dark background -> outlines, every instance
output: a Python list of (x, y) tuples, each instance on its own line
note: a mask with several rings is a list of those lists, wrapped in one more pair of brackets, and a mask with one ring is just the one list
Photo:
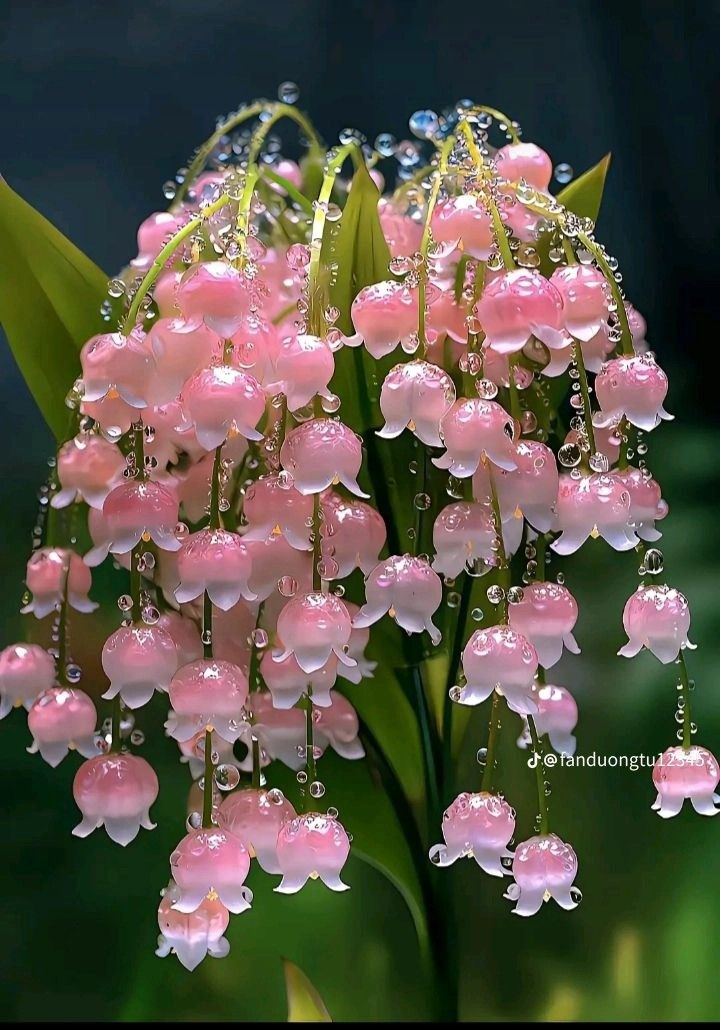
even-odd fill
[[(683, 417), (653, 442), (651, 465), (677, 512), (663, 544), (677, 583), (694, 601), (695, 637), (707, 647), (693, 660), (707, 745), (719, 737), (718, 662), (709, 649), (718, 632), (716, 521), (712, 501), (717, 489), (717, 261), (718, 257), (717, 112), (718, 3), (587, 0), (458, 4), (181, 0), (99, 3), (5, 1), (0, 18), (0, 173), (110, 274), (134, 255), (136, 226), (151, 211), (165, 206), (160, 187), (211, 129), (216, 115), (256, 96), (273, 96), (284, 78), (299, 82), (303, 107), (330, 143), (344, 126), (404, 136), (410, 112), (421, 107), (441, 108), (465, 96), (506, 109), (554, 158), (582, 171), (611, 149), (614, 157), (598, 233), (621, 262), (627, 294), (648, 319), (650, 344), (673, 378), (668, 408)], [(583, 850), (585, 902), (573, 918), (544, 912), (531, 926), (510, 919), (488, 885), (463, 868), (459, 882), (472, 912), (457, 948), (465, 957), (465, 1014), (471, 1017), (709, 1019), (720, 1015), (716, 987), (719, 903), (715, 880), (720, 826), (686, 815), (664, 826), (647, 811), (652, 791), (641, 775), (587, 773), (560, 787), (573, 811), (568, 834)], [(6, 821), (0, 851), (1, 1011), (5, 1018), (284, 1018), (276, 951), (255, 911), (233, 935), (234, 963), (218, 963), (191, 982), (166, 962), (145, 962), (153, 942), (152, 895), (178, 827), (170, 824), (122, 855), (97, 836), (82, 844), (66, 836), (73, 817), (69, 761), (55, 775), (23, 754), (24, 734), (17, 717), (1, 727)], [(406, 913), (386, 881), (356, 864), (356, 889), (332, 907), (316, 894), (275, 915), (274, 932), (288, 934), (288, 950), (310, 970), (338, 1018), (422, 1017), (422, 997)], [(584, 664), (575, 666), (588, 750), (620, 745), (651, 754), (673, 741), (672, 682), (650, 661), (625, 665), (613, 657), (619, 643), (618, 613), (632, 583), (632, 568), (597, 587), (607, 554), (596, 551), (579, 563), (577, 592), (587, 605)], [(0, 466), (3, 506), (3, 616), (13, 624), (43, 462), (52, 445), (5, 346), (0, 351)]]

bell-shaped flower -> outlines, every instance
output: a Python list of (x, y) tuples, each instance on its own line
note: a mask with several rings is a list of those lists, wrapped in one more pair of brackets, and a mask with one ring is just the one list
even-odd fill
[(81, 690), (64, 686), (50, 688), (38, 697), (28, 712), (28, 727), (33, 739), (32, 745), (27, 749), (29, 753), (38, 753), (53, 768), (57, 767), (71, 749), (76, 750), (84, 757), (90, 758), (98, 754), (95, 733), (97, 714), (92, 700)]
[(291, 894), (298, 892), (310, 878), (318, 878), (332, 891), (344, 891), (350, 887), (341, 880), (340, 875), (349, 855), (350, 843), (347, 833), (338, 820), (328, 815), (311, 812), (296, 817), (283, 825), (280, 830), (277, 842), (277, 858), (283, 878), (275, 890), (280, 893)]
[(88, 416), (94, 420), (97, 428), (105, 439), (113, 443), (119, 441), (121, 437), (129, 431), (132, 425), (138, 418), (137, 408), (130, 406), (113, 390), (100, 399), (92, 402), (82, 399), (80, 407), (81, 414)]
[(669, 509), (667, 502), (662, 498), (660, 485), (645, 471), (630, 467), (615, 473), (617, 477), (625, 486), (630, 496), (630, 521), (639, 537), (648, 542), (658, 541), (662, 534), (655, 528), (655, 522), (664, 519)]
[(177, 655), (177, 668), (203, 657), (203, 647), (199, 630), (196, 623), (190, 618), (185, 617), (177, 612), (170, 610), (161, 613), (156, 626), (166, 632), (172, 639), (176, 647)]
[[(463, 300), (457, 301), (452, 284), (444, 284), (428, 308), (427, 317), (427, 326), (430, 331), (428, 341), (427, 357), (443, 366), (450, 361), (452, 365), (462, 357), (468, 340), (467, 307)], [(432, 333), (437, 334), (438, 340), (432, 341)], [(446, 357), (446, 347), (449, 343), (449, 358)]]
[(90, 570), (80, 557), (73, 551), (58, 548), (46, 547), (34, 551), (28, 562), (26, 572), (26, 584), (33, 596), (31, 601), (21, 609), (22, 614), (33, 613), (39, 620), (58, 608), (66, 593), (68, 605), (79, 612), (88, 613), (93, 611), (98, 607), (97, 603), (91, 601), (87, 596), (92, 583)]
[(183, 271), (173, 271), (167, 268), (158, 278), (153, 289), (152, 296), (161, 318), (174, 318), (179, 316), (176, 293), (183, 276)]
[(99, 402), (108, 395), (119, 396), (130, 408), (141, 409), (152, 403), (150, 392), (156, 372), (156, 363), (147, 339), (141, 329), (137, 328), (127, 337), (120, 332), (106, 333), (93, 337), (84, 344), (80, 354), (84, 384), (83, 397), (85, 402)]
[(180, 742), (187, 740), (203, 728), (212, 727), (223, 740), (234, 742), (244, 729), (244, 707), (249, 691), (247, 677), (242, 669), (230, 662), (212, 658), (198, 660), (182, 667), (174, 674), (169, 686), (169, 693), (172, 709), (165, 727), (168, 735)]
[[(349, 667), (341, 664), (338, 668), (338, 675), (352, 683), (359, 684), (363, 679), (372, 678), (378, 663), (367, 658), (365, 653), (370, 637), (370, 627), (353, 627), (347, 650), (348, 656), (356, 661), (357, 665)], [(346, 607), (353, 621), (360, 609), (358, 606), (349, 601), (345, 600)]]
[(206, 325), (224, 339), (231, 337), (240, 327), (252, 304), (252, 295), (247, 279), (232, 266), (221, 261), (194, 263), (183, 276), (176, 290), (176, 303), (185, 319), (202, 319)]
[(276, 661), (270, 651), (266, 651), (260, 663), (261, 676), (272, 696), (274, 706), (280, 709), (291, 708), (306, 694), (311, 690), (313, 703), (321, 707), (330, 705), (332, 701), (330, 692), (336, 682), (338, 661), (333, 654), (322, 667), (312, 672), (305, 672), (298, 663), (294, 655), (290, 654), (281, 661)]
[(578, 868), (577, 857), (572, 847), (553, 833), (535, 836), (517, 846), (513, 857), (512, 872), (515, 882), (511, 884), (504, 896), (516, 904), (513, 912), (521, 916), (532, 916), (540, 910), (544, 901), (552, 899), (565, 910), (571, 910), (578, 906), (579, 891), (573, 887)]
[(132, 267), (143, 273), (149, 269), (167, 241), (171, 237), (180, 229), (183, 223), (182, 217), (166, 211), (152, 213), (140, 224), (137, 234), (138, 256), (130, 262)]
[[(248, 747), (248, 755), (238, 764), (242, 771), (252, 772), (251, 738), (255, 736), (260, 746), (260, 763), (262, 767), (274, 760), (278, 760), (296, 772), (305, 766), (306, 727), (306, 712), (296, 707), (285, 709), (275, 708), (270, 692), (256, 691), (250, 695), (248, 706), (252, 714), (252, 726), (248, 725), (242, 737)], [(316, 737), (315, 746), (316, 757), (320, 757), (323, 752)], [(323, 710), (315, 709), (313, 714)]]
[(356, 480), (362, 464), (362, 444), (360, 438), (340, 421), (333, 419), (315, 418), (298, 426), (287, 434), (280, 450), (279, 458), (283, 469), (291, 475), (296, 489), (306, 495), (320, 492), (336, 482), (342, 483), (349, 491), (362, 498), (368, 498)]
[(186, 383), (180, 396), (184, 417), (183, 428), (193, 427), (198, 441), (205, 450), (210, 451), (238, 435), (253, 441), (263, 439), (256, 427), (265, 410), (265, 394), (258, 382), (250, 375), (228, 365), (217, 365), (199, 370)]
[(150, 393), (154, 405), (162, 406), (176, 399), (186, 381), (195, 373), (222, 356), (222, 342), (219, 336), (200, 319), (162, 318), (153, 324), (147, 339), (156, 363), (156, 371)]
[(480, 197), (472, 194), (465, 194), (450, 198), (437, 204), (432, 214), (431, 225), (433, 240), (437, 243), (456, 247), (462, 242), (463, 252), (482, 261), (486, 261), (494, 247), (495, 239), (491, 217), (486, 206)]
[(334, 374), (335, 364), (333, 353), (326, 341), (315, 335), (301, 334), (292, 334), (281, 341), (275, 359), (274, 381), (266, 386), (267, 394), (282, 393), (286, 395), (288, 410), (295, 411), (308, 405), (316, 395), (325, 398), (330, 398), (329, 384)]
[(720, 777), (720, 767), (714, 755), (703, 747), (693, 745), (686, 749), (681, 746), (670, 747), (657, 759), (653, 768), (653, 781), (658, 793), (652, 808), (661, 817), (667, 819), (675, 816), (680, 812), (685, 799), (689, 799), (696, 813), (712, 817), (720, 812), (720, 797), (716, 792)]
[(252, 857), (256, 857), (259, 865), (266, 873), (275, 874), (281, 872), (277, 856), (277, 845), (278, 835), (283, 825), (296, 817), (295, 808), (279, 789), (245, 789), (234, 792), (223, 800), (218, 813), (219, 826), (231, 833), (242, 843)]
[(326, 566), (338, 566), (333, 575), (327, 574), (327, 579), (343, 579), (359, 567), (366, 576), (377, 564), (379, 554), (386, 542), (387, 532), (383, 518), (376, 509), (361, 501), (344, 498), (330, 490), (321, 497), (323, 520), (321, 527), (321, 550)]
[(182, 605), (196, 599), (206, 592), (214, 605), (223, 610), (229, 610), (242, 598), (255, 601), (256, 597), (248, 584), (252, 569), (251, 555), (238, 534), (220, 528), (208, 527), (191, 535), (182, 545), (177, 557), (177, 566), (180, 582), (175, 591), (176, 600)]
[(387, 375), (383, 383), (379, 401), (385, 424), (377, 434), (383, 438), (394, 439), (408, 427), (420, 441), (430, 446), (441, 447), (443, 442), (439, 433), (440, 422), (455, 402), (456, 393), (453, 381), (446, 371), (424, 360), (414, 360), (394, 366)]
[(361, 628), (371, 626), (387, 613), (408, 633), (428, 632), (434, 645), (440, 644), (441, 632), (431, 619), (442, 602), (442, 581), (425, 559), (405, 554), (401, 556), (395, 555), (381, 561), (368, 576), (365, 583), (366, 601), (353, 620), (353, 626)]
[(314, 732), (314, 740), (316, 747), (320, 747), (323, 751), (329, 746), (345, 760), (357, 760), (364, 757), (365, 751), (359, 737), (359, 722), (357, 712), (351, 703), (341, 693), (333, 692), (330, 705), (313, 710)]
[(514, 420), (498, 402), (474, 398), (457, 400), (440, 422), (440, 434), (447, 453), (432, 461), (438, 468), (445, 469), (458, 478), (467, 478), (474, 474), (484, 456), (500, 468), (510, 470), (517, 467), (515, 435), (516, 429)]
[(274, 369), (280, 346), (279, 329), (264, 319), (254, 316), (244, 320), (240, 328), (232, 337), (233, 348), (230, 363), (253, 376), (270, 394), (272, 391), (269, 386), (275, 379)]
[(630, 522), (630, 495), (627, 488), (615, 472), (607, 474), (582, 475), (578, 478), (566, 474), (560, 477), (557, 505), (557, 524), (562, 533), (551, 545), (553, 550), (562, 555), (568, 555), (576, 552), (589, 537), (602, 537), (617, 551), (631, 550), (638, 542), (638, 537)]
[(214, 657), (229, 662), (248, 670), (252, 651), (252, 634), (256, 628), (257, 616), (256, 607), (242, 601), (226, 612), (218, 608), (213, 614), (212, 641)]
[(418, 252), (422, 241), (423, 227), (422, 222), (412, 217), (399, 208), (393, 200), (385, 197), (380, 199), (378, 206), (378, 213), (383, 232), (392, 256), (398, 256), (403, 257)]
[(51, 655), (39, 645), (30, 643), (17, 643), (0, 650), (0, 719), (4, 718), (13, 708), (22, 705), (28, 710), (38, 696), (51, 689), (55, 681), (55, 663)]
[(151, 766), (141, 757), (126, 753), (108, 753), (91, 758), (80, 766), (74, 778), (73, 797), (84, 818), (72, 831), (75, 836), (85, 837), (103, 825), (109, 837), (117, 843), (125, 846), (135, 839), (141, 827), (150, 830), (155, 827), (150, 818), (149, 809), (157, 798), (159, 787), (157, 776)]
[(243, 538), (246, 547), (251, 556), (252, 569), (249, 584), (250, 590), (257, 595), (258, 601), (265, 601), (279, 590), (286, 596), (310, 589), (312, 582), (312, 558), (309, 552), (294, 548), (283, 535), (273, 535), (265, 541)]
[(686, 597), (677, 590), (666, 585), (639, 586), (626, 602), (623, 614), (623, 625), (629, 640), (617, 653), (631, 659), (644, 647), (651, 651), (661, 663), (668, 664), (674, 661), (682, 648), (694, 649), (696, 645), (692, 644), (688, 638), (690, 623), (690, 609)]
[[(577, 742), (574, 733), (578, 718), (578, 707), (572, 695), (566, 688), (550, 684), (543, 684), (536, 687), (534, 696), (538, 707), (537, 713), (533, 716), (538, 736), (547, 735), (554, 750), (560, 754), (571, 756), (575, 754)], [(527, 726), (517, 742), (519, 747), (526, 748), (532, 743)]]
[(111, 538), (109, 553), (122, 555), (132, 550), (142, 539), (148, 541), (152, 539), (160, 550), (177, 551), (181, 545), (175, 534), (178, 510), (178, 501), (173, 491), (160, 483), (147, 480), (134, 480), (115, 487), (106, 497), (102, 510)]
[[(547, 446), (537, 441), (521, 440), (517, 445), (515, 452), (516, 468), (511, 470), (492, 470), (493, 480), (497, 493), (503, 524), (512, 518), (524, 517), (538, 532), (546, 532), (553, 526), (559, 486), (559, 475), (554, 452)], [(480, 464), (473, 478), (473, 488), (476, 499), (488, 502), (491, 497), (489, 470), (486, 464)]]
[(110, 686), (103, 696), (107, 701), (119, 695), (125, 704), (132, 709), (138, 708), (148, 703), (155, 691), (167, 691), (171, 680), (178, 667), (178, 653), (173, 637), (158, 625), (135, 625), (122, 627), (112, 634), (104, 644), (102, 652), (102, 667), (110, 682)]
[(497, 625), (474, 632), (463, 651), (462, 664), (466, 685), (459, 690), (458, 702), (465, 705), (476, 705), (481, 703), (497, 689), (503, 694), (510, 709), (522, 715), (537, 712), (537, 706), (532, 690), (539, 663), (536, 650), (525, 637), (507, 626)]
[(477, 317), (483, 328), (488, 346), (502, 354), (520, 352), (532, 335), (551, 349), (565, 347), (563, 300), (556, 287), (537, 271), (522, 268), (502, 273), (487, 283), (475, 309)]
[(513, 857), (507, 847), (515, 831), (515, 812), (505, 799), (484, 791), (477, 793), (462, 792), (443, 813), (442, 830), (445, 844), (434, 845), (429, 852), (430, 861), (440, 866), (448, 866), (460, 858), (472, 858), (489, 875), (501, 877), (505, 874), (501, 859)]
[(245, 846), (230, 832), (215, 826), (191, 830), (179, 843), (170, 856), (171, 874), (178, 888), (176, 896), (172, 903), (172, 910), (183, 913), (193, 913), (209, 895), (213, 900), (217, 898), (231, 913), (238, 914), (247, 910), (252, 902), (252, 892), (244, 886), (250, 867), (250, 856)]
[(497, 562), (497, 535), (489, 507), (485, 504), (460, 501), (447, 506), (438, 514), (433, 527), (433, 547), (436, 555), (431, 566), (436, 572), (448, 578), (455, 578), (468, 567), (475, 569), (478, 562), (486, 563), (489, 567)]
[(601, 427), (613, 424), (623, 417), (639, 429), (649, 431), (658, 426), (662, 420), (670, 420), (674, 418), (663, 407), (668, 388), (668, 377), (656, 362), (653, 355), (649, 352), (641, 355), (617, 358), (607, 361), (596, 377), (594, 387), (601, 410), (594, 415), (593, 422)]
[(523, 588), (522, 600), (508, 605), (509, 626), (522, 635), (534, 646), (541, 666), (548, 669), (560, 660), (564, 647), (573, 654), (581, 652), (572, 632), (578, 617), (578, 606), (570, 591), (564, 586), (554, 582), (532, 582)]
[(310, 533), (313, 511), (313, 501), (311, 497), (300, 493), (294, 486), (291, 477), (282, 474), (264, 476), (253, 482), (246, 490), (243, 508), (243, 513), (247, 522), (247, 529), (243, 535), (243, 540), (266, 541), (274, 535), (282, 534), (291, 547), (301, 550), (311, 550)]
[(494, 158), (495, 167), (498, 174), (509, 182), (517, 182), (523, 180), (535, 189), (544, 192), (548, 190), (553, 171), (552, 161), (546, 152), (533, 143), (519, 142), (508, 144), (498, 150)]
[(602, 272), (593, 266), (577, 264), (556, 268), (551, 277), (550, 281), (560, 294), (563, 305), (563, 324), (568, 333), (577, 340), (588, 341), (597, 335), (608, 319), (610, 294), (608, 285)]
[[(88, 532), (93, 545), (83, 556), (83, 563), (90, 568), (98, 567), (107, 557), (114, 535), (107, 519), (101, 510), (89, 508), (88, 513)], [(113, 556), (119, 565), (129, 570), (131, 565), (131, 554), (129, 551), (122, 555)]]
[(352, 630), (350, 615), (343, 601), (335, 595), (314, 591), (291, 598), (282, 610), (277, 623), (277, 633), (281, 647), (273, 653), (273, 660), (280, 663), (293, 654), (303, 673), (313, 673), (322, 668), (334, 654), (341, 663), (351, 666), (355, 664), (354, 660), (349, 658), (345, 650), (349, 642)]
[[(180, 762), (188, 765), (191, 777), (196, 781), (204, 777), (205, 767), (206, 732), (204, 727), (186, 741), (178, 741), (178, 748), (180, 752)], [(240, 764), (235, 756), (232, 743), (224, 740), (212, 730), (211, 735), (211, 749), (215, 765), (233, 765), (240, 769)], [(193, 811), (202, 806), (202, 791), (200, 791), (200, 806), (192, 805), (188, 810)]]
[(207, 955), (216, 958), (224, 958), (229, 954), (230, 946), (224, 935), (229, 923), (229, 912), (219, 900), (205, 897), (192, 913), (183, 913), (173, 907), (181, 893), (173, 882), (165, 891), (158, 909), (158, 924), (160, 932), (155, 953), (159, 958), (175, 954), (182, 965), (191, 973)]
[(82, 499), (93, 509), (101, 509), (105, 498), (112, 488), (120, 482), (126, 466), (125, 458), (117, 446), (100, 436), (86, 433), (80, 433), (60, 447), (57, 459), (57, 472), (60, 488), (53, 496), (50, 502), (53, 508), (60, 509)]
[(401, 341), (409, 341), (418, 330), (418, 294), (402, 283), (393, 281), (383, 281), (363, 288), (352, 303), (351, 316), (357, 335), (347, 341), (350, 345), (363, 342), (367, 350), (375, 359), (380, 359), (393, 351)]

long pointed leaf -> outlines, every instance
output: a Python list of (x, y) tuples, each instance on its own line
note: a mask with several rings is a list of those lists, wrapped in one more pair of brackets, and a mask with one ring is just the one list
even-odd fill
[(288, 1003), (288, 1015), (287, 1022), (332, 1022), (332, 1019), (320, 995), (304, 972), (296, 965), (288, 959), (283, 959), (283, 966)]

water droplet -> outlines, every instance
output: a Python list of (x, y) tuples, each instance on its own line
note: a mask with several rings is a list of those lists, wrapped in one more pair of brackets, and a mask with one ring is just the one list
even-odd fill
[(240, 781), (240, 773), (238, 769), (235, 765), (228, 763), (219, 764), (215, 769), (214, 774), (215, 785), (222, 791), (229, 791), (235, 788)]
[(109, 281), (107, 289), (109, 296), (114, 298), (118, 298), (124, 295), (126, 290), (126, 284), (120, 279), (115, 278)]
[(558, 451), (558, 461), (565, 467), (570, 468), (578, 465), (581, 460), (581, 452), (577, 444), (571, 443), (561, 445)]
[(308, 777), (307, 772), (303, 770), (299, 770), (296, 775), (296, 779), (298, 783), (303, 784), (307, 782)]
[(300, 91), (298, 86), (295, 82), (289, 81), (283, 81), (278, 88), (278, 99), (283, 103), (291, 105), (297, 103), (300, 95)]
[(460, 603), (461, 599), (461, 595), (454, 591), (450, 591), (447, 596), (447, 604), (449, 608), (453, 609), (458, 607)]
[(521, 587), (513, 586), (508, 590), (507, 595), (508, 602), (511, 604), (518, 604), (524, 599), (524, 592)]
[(154, 625), (159, 621), (160, 615), (158, 608), (152, 605), (148, 605), (142, 609), (142, 620), (148, 625)]
[(483, 766), (483, 767), (487, 765), (488, 751), (486, 747), (482, 747), (478, 749), (476, 755), (476, 759), (479, 765)]
[(571, 898), (576, 904), (580, 904), (583, 900), (583, 896), (582, 892), (578, 887), (572, 886), (569, 891)]
[(66, 666), (65, 673), (67, 681), (72, 684), (80, 682), (82, 675), (82, 670), (80, 666), (74, 663), (70, 663)]
[(474, 621), (478, 622), (482, 621), (484, 615), (483, 611), (478, 607), (474, 607), (471, 612), (471, 617)]
[(281, 595), (285, 597), (292, 597), (296, 594), (298, 587), (297, 580), (290, 576), (283, 576), (278, 582), (278, 589)]
[(568, 163), (562, 162), (556, 165), (554, 169), (554, 177), (559, 184), (567, 184), (572, 180), (574, 173), (573, 168)]
[[(188, 814), (186, 821), (186, 826), (189, 832), (190, 831), (198, 829), (202, 826), (202, 814), (198, 811), (193, 811)], [(177, 865), (177, 858), (175, 862), (172, 861), (175, 853), (171, 857), (171, 865)]]
[(494, 605), (500, 604), (505, 598), (505, 592), (501, 586), (497, 584), (494, 584), (487, 588), (487, 597), (489, 602)]
[(460, 702), (462, 695), (462, 690), (460, 686), (455, 685), (448, 691), (448, 695), (451, 701), (456, 702)]
[(591, 470), (598, 473), (605, 473), (609, 470), (610, 464), (607, 455), (600, 452), (597, 452), (589, 457), (589, 463)]
[(145, 741), (145, 735), (143, 731), (139, 729), (133, 729), (130, 734), (130, 743), (135, 746), (141, 746)]
[(556, 581), (559, 585), (563, 585), (565, 582), (565, 574), (562, 572), (558, 572), (558, 573), (556, 577)]
[(251, 634), (251, 638), (255, 648), (260, 649), (267, 647), (269, 640), (267, 632), (263, 629), (257, 628)]
[(417, 493), (414, 498), (414, 505), (417, 510), (426, 510), (430, 508), (431, 504), (431, 497), (426, 493)]
[(277, 805), (281, 805), (285, 801), (285, 797), (282, 791), (278, 788), (271, 788), (267, 793), (267, 797), (269, 801), (273, 804)]
[(169, 180), (164, 183), (162, 188), (163, 196), (168, 200), (173, 200), (176, 194), (177, 190), (177, 185), (173, 180)]
[(651, 548), (647, 550), (643, 563), (647, 572), (652, 575), (657, 575), (663, 572), (664, 568), (664, 555), (658, 548)]
[(296, 271), (304, 269), (310, 263), (310, 248), (304, 244), (293, 244), (288, 249), (286, 259), (289, 267)]
[(326, 789), (323, 783), (319, 781), (313, 781), (310, 785), (309, 789), (310, 795), (314, 798), (319, 798), (324, 796)]
[(133, 606), (133, 600), (130, 595), (124, 594), (119, 598), (117, 603), (120, 610), (124, 612), (127, 612), (131, 610)]
[(486, 379), (481, 379), (476, 381), (475, 385), (478, 396), (484, 400), (492, 400), (498, 395), (498, 388), (496, 384), (490, 380)]
[(412, 133), (422, 139), (429, 139), (438, 131), (439, 125), (438, 115), (433, 110), (418, 110), (412, 114), (409, 120), (409, 126)]

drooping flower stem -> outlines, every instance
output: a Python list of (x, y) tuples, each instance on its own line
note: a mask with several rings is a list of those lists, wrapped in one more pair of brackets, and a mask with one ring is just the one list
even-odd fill
[(567, 265), (569, 266), (577, 264), (577, 257), (568, 236), (563, 233), (561, 236), (563, 250)]
[(520, 422), (522, 414), (522, 411), (517, 384), (515, 376), (515, 369), (517, 365), (517, 356), (511, 355), (508, 360), (508, 376), (510, 409), (510, 413), (515, 421)]
[(545, 580), (546, 572), (546, 557), (548, 541), (548, 534), (540, 533), (534, 543), (536, 567), (534, 579), (541, 582)]
[(501, 697), (495, 690), (492, 697), (486, 757), (486, 762), (481, 782), (481, 792), (491, 792), (493, 788), (493, 783), (496, 749), (501, 727), (500, 719), (501, 711)]
[(623, 296), (614, 273), (609, 264), (602, 248), (593, 238), (583, 231), (578, 231), (577, 236), (584, 247), (592, 255), (603, 274), (609, 286), (616, 308), (617, 317), (621, 328), (620, 350), (623, 355), (631, 357), (634, 353), (632, 335)]
[(483, 113), (489, 115), (501, 125), (505, 126), (505, 130), (513, 143), (517, 143), (521, 140), (512, 120), (501, 111), (492, 107), (485, 105), (476, 105), (471, 110), (476, 113)]
[(212, 815), (213, 799), (213, 788), (214, 766), (212, 753), (213, 749), (212, 740), (212, 730), (206, 727), (204, 738), (204, 763), (203, 796), (202, 826), (206, 828), (212, 827), (213, 823)]
[(59, 614), (57, 624), (57, 632), (58, 636), (57, 647), (56, 671), (58, 684), (62, 686), (68, 685), (67, 675), (68, 653), (68, 589), (70, 569), (70, 560), (68, 559), (65, 564)]
[(307, 215), (312, 216), (313, 212), (312, 204), (304, 194), (292, 183), (289, 180), (278, 174), (270, 167), (264, 166), (261, 169), (261, 178), (266, 179), (282, 188), (285, 192)]
[(320, 493), (313, 494), (313, 523), (312, 536), (313, 550), (312, 559), (313, 563), (312, 574), (312, 587), (314, 592), (321, 592), (323, 586), (321, 573), (322, 551), (322, 537), (321, 533), (322, 519), (322, 512), (320, 500)]
[(317, 769), (315, 753), (312, 688), (308, 687), (307, 692), (300, 701), (300, 706), (305, 712), (305, 743), (304, 752), (306, 777), (303, 794), (303, 809), (306, 813), (312, 806), (311, 785), (317, 781)]
[(142, 624), (142, 577), (140, 569), (140, 561), (144, 545), (141, 540), (131, 551), (131, 593), (132, 603), (131, 614), (132, 622), (136, 624)]
[(550, 826), (544, 774), (543, 752), (533, 717), (528, 714), (527, 719), (534, 758), (534, 766), (536, 778), (538, 801), (538, 810), (540, 822), (539, 831), (542, 836), (549, 833)]
[(213, 656), (212, 633), (212, 622), (213, 618), (212, 609), (212, 602), (206, 590), (203, 595), (202, 644), (203, 642), (203, 657), (210, 660)]
[(119, 753), (121, 750), (121, 732), (120, 728), (122, 711), (120, 695), (116, 695), (112, 702), (111, 715), (111, 741), (109, 750), (114, 753)]
[(443, 180), (448, 172), (448, 162), (457, 138), (450, 135), (444, 142), (439, 153), (437, 166), (434, 170), (432, 184), (425, 213), (425, 218), (419, 252), (423, 260), (419, 271), (418, 294), (418, 335), (419, 345), (423, 354), (426, 350), (428, 343), (426, 335), (426, 291), (428, 279), (427, 259), (431, 237), (431, 222)]
[(260, 748), (258, 738), (252, 733), (251, 740), (251, 752), (252, 762), (251, 787), (257, 790), (261, 788), (261, 783)]
[(210, 528), (220, 529), (220, 475), (223, 444), (220, 444), (215, 451), (212, 473), (211, 484), (209, 523)]
[(269, 109), (273, 112), (253, 135), (248, 150), (248, 165), (256, 161), (263, 143), (272, 128), (281, 120), (286, 117), (292, 119), (305, 134), (313, 150), (318, 151), (322, 150), (319, 138), (312, 124), (306, 116), (294, 106), (282, 103), (276, 103)]
[(583, 400), (584, 422), (591, 457), (596, 453), (596, 445), (593, 425), (592, 412), (587, 374), (584, 361), (581, 345), (579, 341), (575, 341), (573, 345), (573, 355), (578, 374), (578, 380), (580, 387), (580, 392)]
[(692, 727), (689, 678), (683, 651), (684, 650), (680, 649), (677, 661), (679, 669), (683, 719), (682, 747), (685, 751), (689, 750), (692, 744)]
[(200, 228), (204, 222), (229, 202), (230, 198), (227, 194), (223, 195), (203, 209), (200, 214), (193, 218), (178, 230), (161, 250), (135, 292), (124, 322), (121, 331), (123, 335), (129, 336), (136, 324), (138, 314), (144, 299), (169, 260), (185, 240)]
[[(494, 198), (491, 192), (493, 179), (489, 178), (486, 189), (483, 194), (483, 199), (490, 213), (497, 247), (507, 271), (515, 270), (515, 264), (503, 222)], [(457, 126), (465, 137), (469, 154), (475, 163), (478, 172), (482, 178), (488, 179), (488, 171), (481, 152), (474, 138), (472, 128), (466, 120), (461, 119)]]

